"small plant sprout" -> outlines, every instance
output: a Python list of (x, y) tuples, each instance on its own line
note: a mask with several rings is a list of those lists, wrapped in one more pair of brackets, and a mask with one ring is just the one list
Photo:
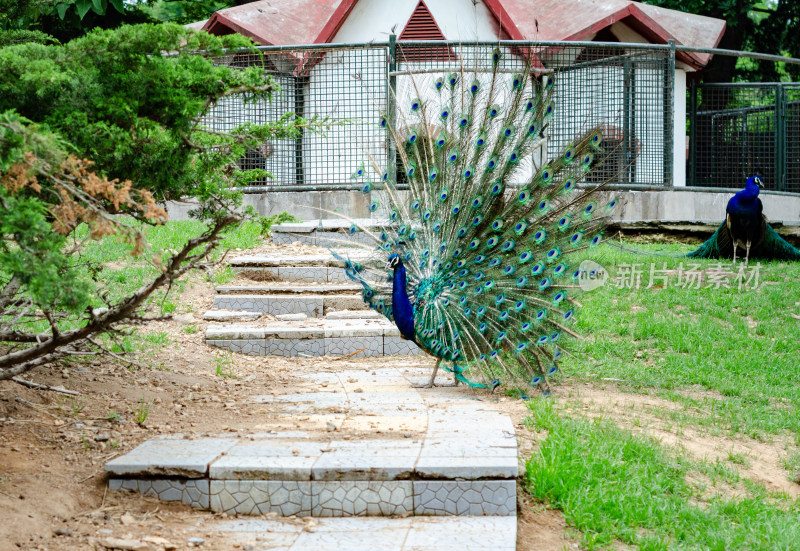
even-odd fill
[(214, 359), (216, 375), (222, 378), (230, 378), (234, 377), (233, 368), (233, 357), (231, 352), (220, 352), (218, 351)]
[(132, 409), (136, 423), (141, 426), (143, 426), (149, 414), (153, 401), (147, 402), (143, 396), (139, 405), (138, 409), (134, 410)]

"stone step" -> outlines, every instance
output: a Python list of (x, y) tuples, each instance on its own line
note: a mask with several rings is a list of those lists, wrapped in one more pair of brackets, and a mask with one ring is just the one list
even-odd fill
[(299, 296), (257, 294), (253, 295), (243, 294), (223, 294), (214, 296), (213, 309), (236, 310), (265, 313), (276, 316), (287, 314), (303, 314), (311, 318), (317, 318), (337, 310), (364, 310), (368, 308), (360, 294), (340, 295), (297, 295)]
[(202, 532), (197, 528), (198, 533), (223, 536), (227, 546), (246, 548), (255, 551), (308, 551), (331, 550), (364, 551), (515, 551), (517, 536), (517, 518), (510, 516), (480, 517), (463, 516), (459, 517), (353, 518), (328, 518), (314, 519), (309, 523), (278, 519), (265, 520), (259, 519), (218, 520), (208, 523), (203, 523)]
[(514, 516), (516, 509), (516, 479), (519, 474), (515, 428), (509, 417), (489, 407), (475, 395), (461, 393), (456, 389), (433, 389), (422, 392), (411, 386), (431, 369), (376, 368), (302, 374), (310, 385), (299, 387), (310, 392), (244, 396), (241, 407), (258, 408), (263, 429), (269, 432), (196, 438), (174, 435), (150, 439), (130, 452), (107, 463), (105, 468), (110, 474), (109, 489), (131, 489), (169, 501), (181, 501), (192, 506), (230, 514), (268, 514), (329, 517), (346, 516)]
[(233, 270), (248, 279), (255, 281), (281, 281), (288, 282), (329, 284), (350, 283), (354, 282), (347, 275), (344, 269), (340, 266), (299, 266), (295, 265), (275, 266), (245, 266), (233, 266)]
[[(394, 324), (385, 319), (324, 319), (311, 319), (306, 322), (277, 322), (260, 325), (210, 325), (206, 331), (206, 344), (241, 353), (260, 356), (271, 355), (290, 357), (311, 357), (352, 355), (356, 357), (423, 354), (421, 350), (411, 342), (401, 338), (398, 330)], [(257, 311), (256, 307), (247, 309)]]
[(264, 313), (260, 312), (240, 310), (235, 311), (231, 310), (213, 310), (213, 309), (205, 312), (202, 318), (203, 320), (212, 321), (253, 321), (261, 317)]
[[(272, 268), (293, 267), (315, 267), (340, 268), (344, 267), (344, 261), (336, 258), (331, 253), (298, 255), (296, 254), (257, 254), (243, 255), (235, 258), (228, 263), (234, 270), (249, 268), (263, 268), (268, 267)], [(346, 257), (355, 262), (362, 262), (371, 257), (371, 251), (360, 251), (356, 249), (348, 253)]]
[[(288, 223), (272, 226), (272, 234), (273, 242), (279, 244), (287, 244), (297, 242), (310, 245), (331, 247), (344, 246), (367, 246), (374, 247), (375, 241), (366, 234), (361, 228), (369, 230), (377, 228), (386, 223), (375, 220), (367, 219), (349, 220), (336, 219), (332, 220), (320, 220), (297, 223)], [(360, 227), (358, 231), (351, 233), (351, 227), (355, 224)]]
[(360, 294), (363, 288), (360, 284), (354, 283), (307, 285), (300, 285), (281, 282), (270, 283), (257, 285), (225, 285), (216, 287), (216, 293), (229, 295), (236, 294), (259, 295), (296, 295), (300, 294), (319, 295), (347, 295)]

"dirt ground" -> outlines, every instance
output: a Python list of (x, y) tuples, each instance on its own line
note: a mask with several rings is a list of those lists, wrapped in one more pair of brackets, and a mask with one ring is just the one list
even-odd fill
[[(193, 537), (204, 538), (203, 549), (231, 549), (231, 544), (203, 528), (204, 521), (221, 516), (127, 492), (108, 492), (104, 464), (157, 434), (181, 433), (198, 436), (223, 433), (249, 433), (259, 424), (259, 405), (240, 400), (243, 395), (286, 393), (307, 389), (308, 383), (299, 374), (324, 370), (374, 369), (375, 359), (291, 358), (262, 358), (233, 354), (231, 363), (225, 363), (226, 357), (204, 343), (205, 323), (200, 318), (212, 302), (213, 284), (198, 276), (176, 302), (182, 306), (173, 320), (155, 323), (140, 329), (140, 334), (166, 333), (166, 342), (144, 349), (128, 364), (110, 358), (55, 366), (26, 373), (25, 379), (79, 391), (79, 397), (31, 389), (9, 381), (0, 381), (0, 508), (4, 517), (0, 525), (0, 551), (15, 549), (67, 550), (114, 548), (114, 539), (128, 540), (126, 549), (189, 549)], [(751, 459), (742, 474), (797, 496), (799, 487), (786, 482), (779, 447), (692, 434), (679, 436), (660, 430), (656, 422), (642, 430), (699, 456), (709, 457), (735, 450)], [(520, 490), (519, 550), (578, 549), (561, 514), (530, 501)], [(555, 388), (554, 399), (580, 399), (588, 409), (624, 421), (630, 416), (631, 401), (656, 399), (566, 383)], [(527, 411), (525, 403), (507, 398), (486, 400), (512, 417), (518, 428), (521, 457), (534, 451), (538, 436), (522, 427)], [(143, 425), (136, 423), (135, 413), (144, 404), (152, 404)], [(380, 366), (408, 364), (409, 358), (381, 358)], [(312, 526), (314, 519), (293, 519), (298, 523)], [(220, 364), (230, 378), (215, 374)], [(633, 403), (646, 414), (648, 403)], [(674, 403), (658, 401), (661, 407), (675, 407)], [(279, 250), (267, 244), (262, 252)], [(281, 253), (295, 252), (281, 246)]]

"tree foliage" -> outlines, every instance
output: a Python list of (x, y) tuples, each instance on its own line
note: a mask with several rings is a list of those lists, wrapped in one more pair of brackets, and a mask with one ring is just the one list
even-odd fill
[[(800, 51), (800, 2), (792, 0), (642, 0), (647, 3), (677, 10), (726, 20), (727, 27), (718, 48), (751, 51), (780, 55), (797, 56)], [(724, 56), (715, 56), (704, 71), (703, 78), (705, 82), (730, 82), (734, 80), (777, 81), (788, 76), (796, 80), (800, 75), (800, 66), (794, 65), (779, 66), (772, 62), (759, 61), (743, 62), (736, 57)]]
[[(95, 30), (65, 45), (26, 43), (0, 48), (0, 380), (69, 354), (105, 351), (97, 335), (118, 332), (123, 324), (151, 319), (146, 300), (156, 289), (168, 285), (209, 256), (226, 229), (240, 220), (240, 195), (231, 189), (238, 185), (266, 175), (264, 170), (242, 171), (230, 169), (246, 151), (271, 139), (295, 137), (303, 126), (313, 130), (325, 123), (301, 120), (289, 114), (269, 125), (245, 125), (230, 132), (213, 132), (204, 126), (202, 116), (209, 106), (234, 93), (249, 101), (267, 101), (277, 89), (271, 78), (256, 68), (234, 69), (214, 63), (213, 57), (228, 48), (250, 47), (250, 41), (240, 36), (214, 37), (172, 24), (127, 26), (114, 30)], [(131, 295), (111, 300), (105, 283), (97, 275), (103, 268), (80, 255), (86, 240), (96, 240), (112, 234), (130, 243), (134, 254), (142, 254), (161, 271)], [(160, 202), (189, 195), (201, 201), (195, 215), (208, 223), (205, 231), (171, 254), (149, 251), (140, 225), (161, 223), (167, 218)]]

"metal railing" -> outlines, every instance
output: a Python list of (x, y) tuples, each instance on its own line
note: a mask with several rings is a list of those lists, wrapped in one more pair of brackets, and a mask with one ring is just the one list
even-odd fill
[(272, 101), (252, 104), (235, 97), (225, 98), (208, 112), (204, 123), (216, 130), (228, 130), (244, 122), (267, 123), (290, 111), (307, 118), (316, 116), (348, 121), (321, 134), (306, 132), (297, 140), (276, 140), (264, 143), (238, 161), (242, 169), (265, 168), (273, 177), (254, 183), (252, 190), (354, 189), (358, 186), (350, 177), (358, 166), (369, 159), (386, 168), (396, 177), (397, 162), (394, 145), (379, 124), (382, 115), (395, 116), (398, 102), (408, 96), (411, 79), (426, 81), (455, 70), (483, 74), (492, 72), (494, 51), (499, 48), (503, 53), (498, 71), (512, 73), (528, 67), (535, 71), (557, 73), (556, 109), (549, 131), (548, 150), (556, 151), (592, 126), (604, 124), (606, 144), (616, 149), (597, 178), (616, 175), (620, 184), (635, 186), (671, 186), (673, 179), (672, 159), (674, 47), (583, 42), (528, 42), (508, 41), (479, 43), (437, 42), (396, 42), (392, 36), (388, 43), (379, 44), (260, 47), (258, 52), (231, 52), (216, 61), (232, 67), (258, 66), (275, 78), (282, 88)]
[(687, 169), (688, 185), (702, 187), (739, 187), (748, 176), (759, 172), (768, 189), (800, 193), (800, 83), (764, 83), (696, 84), (692, 83), (689, 90), (688, 108), (690, 153)]
[[(684, 127), (674, 121), (676, 52), (689, 52), (741, 56), (776, 63), (800, 63), (799, 59), (763, 54), (667, 45), (578, 42), (534, 42), (512, 41), (459, 43), (446, 41), (398, 42), (393, 35), (387, 43), (259, 47), (257, 51), (231, 52), (216, 61), (234, 67), (260, 66), (283, 88), (270, 102), (247, 104), (235, 97), (226, 98), (207, 112), (206, 124), (217, 130), (228, 130), (244, 122), (267, 123), (290, 111), (306, 118), (316, 117), (347, 121), (322, 135), (306, 131), (296, 140), (272, 140), (247, 153), (238, 163), (243, 169), (263, 168), (272, 176), (252, 184), (248, 191), (292, 191), (360, 189), (350, 177), (356, 168), (369, 160), (388, 170), (393, 178), (402, 173), (391, 138), (379, 125), (382, 116), (397, 117), (398, 103), (408, 99), (411, 77), (422, 83), (456, 69), (482, 75), (492, 71), (494, 49), (503, 51), (498, 71), (512, 73), (527, 67), (536, 72), (549, 71), (557, 74), (556, 111), (549, 128), (548, 147), (552, 153), (595, 124), (604, 125), (606, 144), (614, 150), (604, 169), (593, 176), (596, 181), (613, 176), (615, 183), (628, 188), (664, 188), (683, 181), (683, 160), (673, 155), (677, 128)], [(688, 186), (737, 188), (749, 174), (760, 171), (769, 189), (800, 193), (800, 84), (778, 83), (697, 84), (691, 79), (687, 97), (688, 156), (685, 181)], [(680, 178), (676, 177), (673, 161), (679, 159)]]

